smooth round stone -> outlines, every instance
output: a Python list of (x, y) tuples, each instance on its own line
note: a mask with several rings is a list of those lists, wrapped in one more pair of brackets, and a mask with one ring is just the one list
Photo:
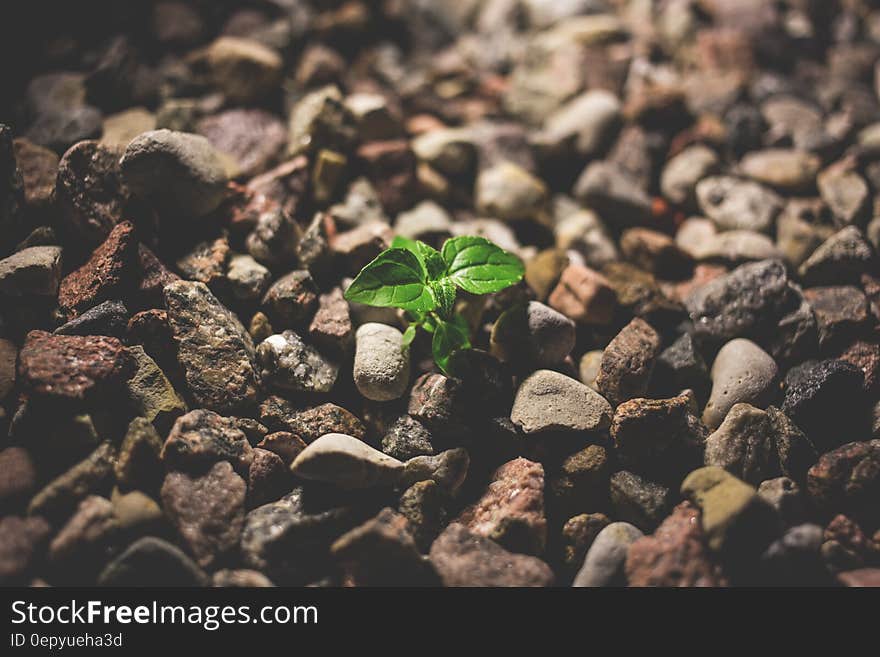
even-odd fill
[(583, 565), (577, 574), (572, 585), (576, 587), (597, 587), (619, 585), (623, 585), (624, 568), (629, 548), (638, 539), (644, 535), (637, 527), (625, 522), (615, 522), (608, 525), (599, 533), (588, 551)]
[(820, 158), (808, 152), (792, 149), (769, 149), (750, 153), (743, 157), (739, 165), (743, 174), (756, 181), (773, 187), (782, 191), (795, 192), (808, 189), (814, 184), (821, 165)]
[(305, 479), (327, 483), (346, 489), (363, 489), (378, 486), (389, 485), (397, 481), (404, 468), (404, 463), (371, 447), (361, 440), (344, 434), (330, 433), (320, 437), (299, 454), (291, 465), (291, 471), (295, 476)]
[(162, 129), (144, 133), (128, 144), (120, 161), (123, 177), (134, 194), (174, 216), (200, 217), (216, 209), (225, 196), (227, 177), (223, 161), (209, 141), (203, 136)]
[(762, 233), (746, 230), (733, 230), (716, 234), (707, 239), (697, 250), (696, 259), (701, 260), (722, 261), (726, 263), (739, 264), (744, 262), (771, 259), (781, 259), (781, 254), (771, 238)]
[(533, 218), (543, 209), (547, 202), (548, 190), (542, 181), (512, 162), (503, 162), (480, 173), (476, 181), (475, 199), (478, 210), (488, 216), (507, 221), (513, 221)]
[(697, 184), (696, 189), (697, 200), (703, 213), (713, 221), (720, 230), (742, 229), (763, 232), (769, 232), (777, 215), (782, 208), (783, 201), (775, 192), (753, 181), (740, 180), (729, 176), (717, 176), (704, 179)]
[(378, 323), (368, 323), (361, 326), (356, 333), (356, 346), (353, 373), (355, 383), (362, 396), (374, 401), (389, 401), (401, 397), (406, 390), (409, 381), (410, 371), (409, 346), (404, 346), (402, 333), (394, 327)]
[(492, 353), (501, 360), (513, 362), (527, 362), (542, 366), (549, 366), (561, 362), (571, 351), (575, 344), (575, 323), (563, 314), (539, 302), (533, 301), (526, 305), (512, 308), (504, 312), (495, 323), (491, 337)]
[(719, 163), (719, 159), (715, 152), (700, 143), (686, 149), (668, 161), (662, 172), (660, 184), (664, 197), (679, 205), (692, 201), (697, 183), (704, 178), (717, 170)]
[(613, 138), (621, 122), (622, 108), (619, 99), (613, 94), (605, 90), (590, 90), (571, 100), (547, 118), (543, 132), (539, 138), (543, 144), (554, 149), (570, 144), (576, 153), (582, 156), (594, 156), (601, 152)]
[(770, 391), (778, 371), (777, 366), (773, 358), (750, 340), (739, 338), (726, 343), (718, 353), (711, 369), (712, 390), (702, 418), (707, 427), (714, 429), (720, 425), (734, 404), (744, 402), (760, 407)]
[(605, 429), (609, 426), (612, 414), (611, 406), (605, 398), (584, 384), (572, 378), (551, 370), (538, 370), (523, 381), (516, 394), (511, 413), (511, 420), (528, 434), (554, 430), (571, 431), (592, 431)]

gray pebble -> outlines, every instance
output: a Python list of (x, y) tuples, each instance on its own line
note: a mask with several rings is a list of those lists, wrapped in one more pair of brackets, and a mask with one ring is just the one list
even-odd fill
[(618, 586), (624, 584), (624, 566), (629, 548), (635, 541), (643, 536), (642, 532), (631, 524), (624, 522), (615, 522), (610, 524), (599, 533), (588, 551), (583, 565), (575, 577), (573, 587), (587, 587)]
[(305, 479), (324, 482), (346, 489), (362, 489), (392, 484), (397, 481), (404, 466), (402, 462), (371, 447), (359, 439), (344, 434), (332, 433), (320, 437), (299, 454), (291, 465), (291, 471), (295, 476)]
[(703, 413), (703, 422), (711, 429), (718, 428), (733, 405), (742, 402), (760, 405), (766, 402), (778, 371), (776, 363), (770, 356), (754, 343), (746, 339), (739, 338), (730, 341), (719, 351), (711, 369), (712, 391)]
[(570, 377), (551, 370), (538, 370), (523, 381), (516, 393), (510, 419), (528, 434), (554, 430), (571, 431), (593, 431), (605, 429), (610, 425), (612, 410), (607, 400), (589, 387)]
[(207, 139), (202, 136), (163, 129), (141, 134), (128, 145), (120, 161), (121, 170), (126, 183), (133, 193), (171, 215), (196, 218), (204, 215), (217, 208), (225, 196), (227, 177), (221, 158)]
[(410, 375), (410, 366), (409, 347), (403, 345), (403, 334), (394, 327), (378, 323), (367, 323), (358, 328), (356, 335), (356, 347), (353, 370), (354, 381), (361, 394), (368, 399), (375, 401), (388, 401), (399, 398), (406, 390)]

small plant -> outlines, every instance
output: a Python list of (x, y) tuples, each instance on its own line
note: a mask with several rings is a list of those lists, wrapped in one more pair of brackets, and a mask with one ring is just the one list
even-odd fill
[(346, 300), (373, 306), (401, 308), (406, 311), (410, 322), (404, 334), (404, 345), (410, 345), (419, 327), (432, 334), (432, 351), (435, 362), (444, 373), (450, 374), (450, 358), (458, 351), (471, 347), (469, 329), (463, 317), (454, 311), (457, 288), (476, 295), (497, 292), (521, 280), (525, 268), (519, 258), (482, 237), (462, 236), (446, 240), (440, 252), (423, 242), (400, 237), (395, 238), (390, 248), (382, 252), (358, 274), (345, 293)]

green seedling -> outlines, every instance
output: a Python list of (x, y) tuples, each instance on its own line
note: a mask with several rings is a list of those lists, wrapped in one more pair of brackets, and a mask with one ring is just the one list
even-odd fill
[(463, 317), (453, 310), (458, 289), (477, 295), (497, 292), (521, 281), (525, 268), (519, 258), (482, 237), (463, 236), (445, 240), (441, 252), (420, 241), (397, 237), (388, 248), (362, 269), (345, 292), (346, 300), (373, 306), (399, 308), (406, 311), (409, 324), (404, 334), (404, 345), (410, 345), (420, 327), (432, 335), (432, 351), (435, 362), (444, 373), (450, 374), (450, 360), (457, 351), (471, 348), (469, 327)]

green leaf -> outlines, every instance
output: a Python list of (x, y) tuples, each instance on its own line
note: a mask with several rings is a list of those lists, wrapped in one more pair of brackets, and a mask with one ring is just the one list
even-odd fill
[(435, 362), (445, 374), (449, 374), (449, 361), (453, 354), (462, 349), (468, 349), (471, 345), (467, 331), (462, 329), (456, 321), (441, 321), (436, 324), (432, 342), (432, 350)]
[(448, 239), (443, 245), (442, 256), (447, 265), (447, 275), (459, 287), (472, 294), (485, 294), (499, 291), (519, 281), (524, 273), (524, 265), (517, 256), (502, 249), (485, 238), (469, 236)]
[(444, 275), (446, 268), (446, 264), (440, 252), (424, 242), (414, 240), (400, 236), (396, 236), (392, 242), (392, 248), (402, 248), (408, 250), (419, 258), (425, 266), (429, 280), (436, 280)]
[(438, 308), (442, 317), (449, 317), (452, 313), (454, 306), (456, 295), (456, 289), (454, 284), (447, 276), (438, 280), (432, 281), (429, 284), (437, 302)]
[(417, 324), (413, 323), (406, 328), (403, 334), (402, 342), (404, 347), (408, 347), (412, 342), (416, 336), (417, 328)]
[(423, 264), (415, 255), (406, 249), (392, 248), (381, 253), (360, 272), (343, 295), (347, 300), (372, 306), (387, 307), (395, 307), (415, 311), (429, 311), (434, 309), (437, 304), (427, 284), (427, 273)]

